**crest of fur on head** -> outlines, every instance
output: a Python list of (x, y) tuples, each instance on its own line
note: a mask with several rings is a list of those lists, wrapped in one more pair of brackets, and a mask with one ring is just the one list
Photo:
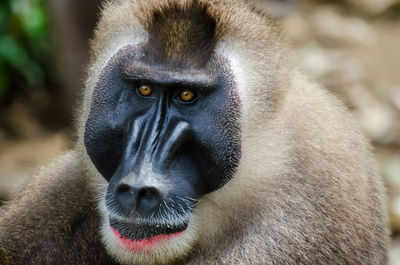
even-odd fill
[[(321, 244), (323, 236), (337, 243), (336, 235), (325, 231), (331, 229), (336, 230), (335, 223), (342, 219), (344, 237), (348, 238), (352, 232), (362, 233), (361, 238), (371, 239), (363, 224), (358, 225), (360, 212), (381, 208), (383, 199), (369, 198), (364, 193), (376, 192), (367, 182), (380, 182), (370, 179), (375, 169), (368, 164), (373, 163), (364, 139), (353, 126), (341, 103), (324, 91), (310, 84), (289, 65), (286, 49), (280, 40), (279, 32), (268, 17), (241, 1), (219, 0), (202, 1), (154, 0), (140, 1), (126, 0), (106, 1), (92, 44), (90, 65), (85, 93), (85, 102), (91, 102), (94, 88), (103, 69), (117, 51), (129, 45), (145, 45), (150, 61), (155, 65), (167, 62), (176, 65), (178, 69), (203, 67), (214, 53), (226, 58), (237, 86), (241, 107), (242, 156), (234, 177), (224, 187), (202, 197), (194, 212), (186, 232), (169, 243), (152, 251), (138, 254), (123, 249), (108, 231), (109, 224), (103, 198), (99, 203), (104, 217), (102, 236), (108, 252), (122, 264), (141, 264), (164, 263), (184, 258), (192, 253), (203, 253), (196, 264), (206, 264), (219, 261), (229, 265), (239, 261), (248, 264), (265, 264), (274, 260), (285, 259), (292, 264), (297, 260), (291, 253), (307, 253), (306, 246), (311, 227), (299, 228), (291, 212), (300, 220), (316, 217), (324, 221), (323, 215), (333, 216), (314, 238), (321, 246), (320, 252), (335, 258), (334, 251)], [(381, 244), (386, 233), (384, 228), (376, 226), (381, 213), (374, 210), (376, 214), (366, 221), (373, 231), (380, 231), (383, 236), (376, 245)], [(87, 156), (85, 150), (81, 150), (95, 183), (106, 184)], [(347, 249), (369, 249), (375, 246), (373, 241), (368, 240), (362, 243), (351, 241)], [(354, 212), (340, 205), (347, 205), (367, 198), (367, 202)], [(82, 125), (87, 120), (90, 104), (84, 104), (81, 120)], [(361, 175), (355, 188), (354, 181), (341, 176)], [(270, 256), (259, 255), (260, 249), (268, 249)], [(358, 259), (349, 255), (343, 261), (352, 262)], [(322, 225), (318, 220), (309, 222), (318, 227)], [(316, 211), (316, 200), (323, 212)], [(223, 252), (212, 252), (222, 247), (226, 248)], [(237, 257), (229, 257), (229, 253), (236, 253)], [(342, 216), (335, 212), (343, 209)], [(351, 222), (357, 223), (352, 231)], [(84, 132), (80, 131), (81, 144)], [(281, 249), (286, 242), (286, 251)], [(341, 145), (332, 144), (340, 140)], [(316, 173), (322, 180), (315, 178)]]

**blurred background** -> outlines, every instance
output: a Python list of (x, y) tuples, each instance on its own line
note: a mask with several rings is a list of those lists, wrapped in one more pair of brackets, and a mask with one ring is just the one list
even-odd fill
[[(98, 16), (100, 0), (0, 0), (0, 205), (4, 203), (15, 188), (29, 178), (32, 169), (71, 147), (74, 137), (72, 130), (74, 121), (73, 110), (79, 100), (88, 56), (88, 43)], [(256, 4), (279, 20), (283, 30), (295, 53), (296, 62), (310, 78), (321, 83), (340, 97), (354, 114), (373, 143), (375, 154), (388, 191), (389, 201), (388, 209), (392, 231), (391, 264), (400, 265), (400, 0), (258, 0)]]

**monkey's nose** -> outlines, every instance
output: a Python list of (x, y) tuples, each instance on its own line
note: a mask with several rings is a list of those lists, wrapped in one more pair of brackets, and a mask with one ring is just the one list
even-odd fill
[(142, 214), (149, 214), (155, 211), (161, 203), (162, 197), (160, 192), (157, 188), (149, 186), (138, 186), (130, 185), (125, 183), (121, 183), (116, 186), (115, 194), (117, 201), (122, 209), (128, 212), (135, 211), (139, 212)]

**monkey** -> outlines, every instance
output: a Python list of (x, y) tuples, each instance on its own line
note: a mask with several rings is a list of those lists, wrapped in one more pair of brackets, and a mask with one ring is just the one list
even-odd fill
[(304, 76), (290, 57), (290, 50), (274, 21), (247, 2), (227, 0), (114, 0), (105, 3), (91, 45), (91, 54), (82, 104), (77, 113), (77, 140), (73, 148), (42, 168), (3, 208), (0, 219), (0, 264), (387, 264), (388, 235), (385, 192), (369, 143), (342, 102), (328, 91)]

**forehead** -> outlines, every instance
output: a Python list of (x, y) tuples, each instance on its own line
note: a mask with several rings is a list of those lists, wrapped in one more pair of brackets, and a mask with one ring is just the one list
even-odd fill
[(144, 55), (147, 61), (152, 64), (158, 64), (169, 65), (182, 68), (203, 68), (210, 59), (214, 51), (217, 40), (216, 31), (216, 20), (208, 12), (208, 7), (197, 2), (193, 2), (185, 6), (180, 6), (173, 4), (156, 9), (150, 12), (150, 16), (147, 21), (143, 25), (148, 35), (147, 44), (145, 48)]

